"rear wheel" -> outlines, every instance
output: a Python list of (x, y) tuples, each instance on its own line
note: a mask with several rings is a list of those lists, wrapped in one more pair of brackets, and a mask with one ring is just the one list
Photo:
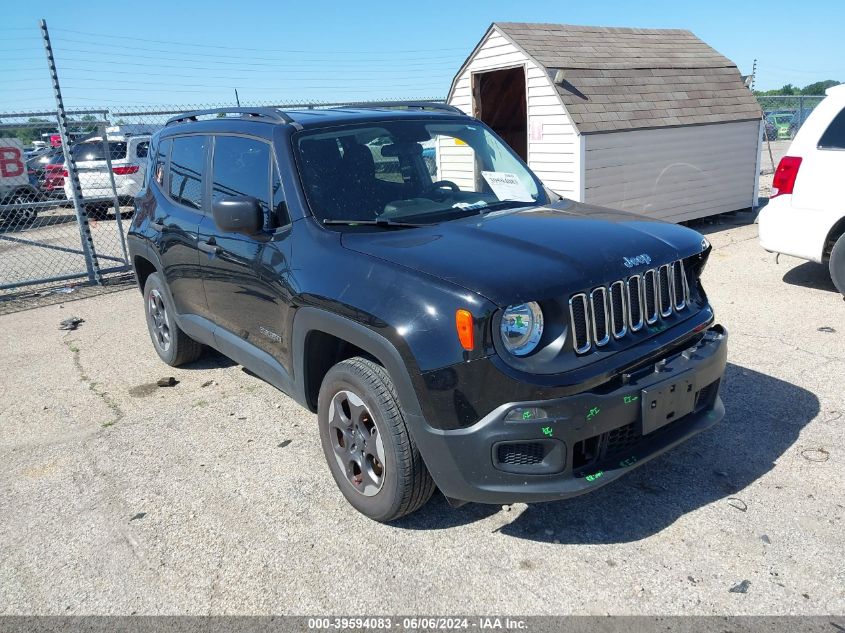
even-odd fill
[(829, 268), (832, 280), (838, 291), (845, 296), (845, 234), (842, 234), (834, 245), (830, 255), (829, 264)]
[(96, 204), (90, 204), (86, 206), (86, 212), (89, 218), (95, 220), (103, 220), (107, 218), (110, 207), (110, 205), (102, 203), (98, 203)]
[(85, 207), (85, 211), (88, 215), (88, 218), (92, 220), (104, 220), (109, 216), (110, 205), (99, 202), (96, 204), (90, 204)]
[(427, 502), (433, 493), (435, 486), (410, 433), (392, 380), (383, 367), (367, 359), (356, 357), (337, 364), (326, 374), (318, 398), (318, 418), (322, 447), (332, 475), (346, 500), (361, 513), (377, 521), (388, 522), (413, 512)]
[(183, 332), (174, 319), (175, 312), (159, 277), (158, 273), (152, 273), (147, 279), (144, 289), (145, 313), (149, 332), (155, 349), (162, 360), (167, 364), (174, 367), (193, 361), (200, 357), (203, 351), (203, 346), (189, 337)]

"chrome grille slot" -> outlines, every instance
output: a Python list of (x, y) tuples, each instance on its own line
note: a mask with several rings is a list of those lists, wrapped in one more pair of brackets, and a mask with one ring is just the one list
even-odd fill
[(585, 353), (591, 349), (591, 343), (589, 331), (587, 297), (583, 292), (570, 297), (569, 304), (574, 349), (578, 353)]
[(659, 267), (658, 272), (659, 290), (658, 295), (659, 299), (660, 313), (661, 317), (667, 317), (672, 314), (673, 306), (671, 271), (670, 265), (664, 265)]
[(576, 293), (569, 299), (570, 325), (572, 332), (574, 350), (579, 354), (587, 353), (595, 347), (605, 346), (613, 339), (618, 340), (640, 330), (687, 308), (690, 304), (690, 286), (683, 260), (678, 260), (629, 277), (611, 282), (606, 286), (599, 286), (587, 292)]
[(593, 290), (590, 294), (590, 298), (592, 329), (593, 339), (597, 346), (602, 346), (608, 343), (610, 339), (608, 321), (607, 291), (605, 287), (600, 287)]
[(688, 301), (688, 296), (689, 292), (684, 265), (682, 260), (678, 260), (672, 264), (672, 276), (674, 295), (673, 306), (675, 310), (681, 310), (685, 308)]
[(626, 303), (626, 285), (624, 281), (620, 280), (610, 284), (609, 300), (610, 312), (610, 321), (611, 331), (614, 337), (618, 339), (623, 337), (627, 332)]
[(644, 320), (642, 306), (642, 281), (640, 275), (634, 275), (628, 279), (626, 284), (627, 288), (628, 314), (628, 325), (631, 331), (638, 331), (644, 326)]
[(657, 274), (655, 268), (645, 272), (643, 276), (643, 291), (645, 314), (645, 322), (650, 325), (656, 323), (659, 317), (658, 310), (658, 293)]

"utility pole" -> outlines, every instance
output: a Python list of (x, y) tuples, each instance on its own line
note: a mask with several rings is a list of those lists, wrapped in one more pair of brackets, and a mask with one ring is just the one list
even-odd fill
[(751, 89), (753, 93), (755, 89), (756, 75), (757, 61), (756, 57), (753, 61), (752, 71), (751, 78)]

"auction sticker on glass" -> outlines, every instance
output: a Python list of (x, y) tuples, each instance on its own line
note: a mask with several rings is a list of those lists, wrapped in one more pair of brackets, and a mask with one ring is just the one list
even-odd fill
[(535, 200), (515, 173), (488, 171), (482, 171), (481, 174), (500, 201), (517, 201), (532, 202)]

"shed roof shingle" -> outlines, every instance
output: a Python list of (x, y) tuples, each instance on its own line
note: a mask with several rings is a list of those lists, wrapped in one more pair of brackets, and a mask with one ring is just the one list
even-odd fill
[(552, 24), (494, 23), (497, 28), (546, 68), (553, 82), (557, 70), (565, 70), (565, 81), (554, 86), (581, 133), (587, 133), (745, 120), (760, 118), (761, 110), (755, 98), (745, 86), (736, 65), (687, 30), (596, 27)]

